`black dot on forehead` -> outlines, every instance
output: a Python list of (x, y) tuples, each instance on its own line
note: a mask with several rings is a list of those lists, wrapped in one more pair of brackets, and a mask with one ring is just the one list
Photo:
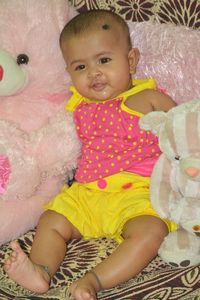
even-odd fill
[(102, 27), (105, 31), (106, 30), (110, 29), (110, 25), (106, 24), (103, 24)]

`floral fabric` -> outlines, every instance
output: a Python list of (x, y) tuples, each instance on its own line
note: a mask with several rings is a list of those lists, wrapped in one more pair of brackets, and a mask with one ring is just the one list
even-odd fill
[(75, 6), (79, 12), (80, 12), (92, 9), (108, 9), (113, 11), (121, 15), (125, 20), (130, 21), (136, 22), (147, 21), (149, 20), (161, 23), (173, 23), (178, 25), (184, 25), (196, 29), (200, 29), (200, 0), (114, 0), (70, 0), (73, 6)]

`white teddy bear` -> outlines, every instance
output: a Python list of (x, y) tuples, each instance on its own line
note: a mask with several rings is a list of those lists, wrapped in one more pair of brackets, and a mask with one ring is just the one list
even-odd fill
[(53, 197), (72, 174), (72, 169), (76, 168), (76, 162), (79, 155), (80, 145), (76, 136), (72, 115), (64, 110), (64, 106), (69, 96), (68, 92), (70, 81), (65, 69), (65, 64), (59, 46), (59, 36), (64, 24), (76, 13), (70, 8), (68, 0), (19, 0), (15, 1), (1, 0), (0, 19), (0, 141), (0, 244), (16, 238), (20, 235), (33, 228), (37, 223), (42, 210), (42, 205)]
[(154, 168), (151, 179), (151, 200), (154, 207), (161, 217), (173, 220), (178, 224), (178, 229), (168, 234), (158, 251), (161, 258), (172, 265), (180, 267), (185, 267), (200, 264), (200, 98), (177, 106), (166, 113), (164, 112), (152, 112), (142, 117), (140, 121), (141, 127), (146, 130), (150, 130), (158, 136), (160, 146), (162, 153)]

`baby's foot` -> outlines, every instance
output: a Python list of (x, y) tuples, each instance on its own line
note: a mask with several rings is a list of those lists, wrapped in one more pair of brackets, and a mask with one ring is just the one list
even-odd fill
[(88, 272), (84, 277), (78, 280), (71, 284), (70, 288), (70, 292), (74, 299), (77, 300), (97, 300), (96, 293), (99, 289), (99, 284), (96, 279), (94, 275), (92, 273)]
[(49, 288), (49, 283), (50, 279), (48, 274), (38, 265), (34, 264), (23, 251), (20, 246), (16, 241), (12, 241), (10, 245), (13, 251), (12, 252), (10, 256), (6, 261), (4, 265), (4, 269), (10, 278), (23, 287), (28, 289), (34, 292), (41, 293), (42, 293), (46, 292)]

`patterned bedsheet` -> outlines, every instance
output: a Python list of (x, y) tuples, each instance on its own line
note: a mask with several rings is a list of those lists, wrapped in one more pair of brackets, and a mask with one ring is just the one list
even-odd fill
[[(118, 300), (122, 299), (131, 300), (179, 300), (196, 300), (200, 299), (200, 266), (186, 269), (174, 268), (167, 265), (157, 256), (139, 275), (125, 283), (111, 289), (102, 291), (98, 295), (98, 299), (105, 300)], [(0, 299), (14, 299), (18, 300), (25, 299), (30, 299), (34, 300), (39, 299), (66, 300), (71, 299), (68, 292), (68, 288), (72, 281), (81, 277), (94, 266), (113, 251), (117, 244), (112, 240), (103, 238), (101, 239), (94, 239), (89, 241), (81, 240), (76, 240), (70, 243), (66, 256), (60, 268), (51, 282), (51, 287), (47, 294), (40, 295), (32, 293), (24, 289), (13, 282), (7, 277), (3, 271), (2, 266), (3, 261), (10, 251), (8, 245), (4, 245), (0, 250)], [(31, 231), (18, 240), (25, 251), (29, 252), (35, 231)]]

